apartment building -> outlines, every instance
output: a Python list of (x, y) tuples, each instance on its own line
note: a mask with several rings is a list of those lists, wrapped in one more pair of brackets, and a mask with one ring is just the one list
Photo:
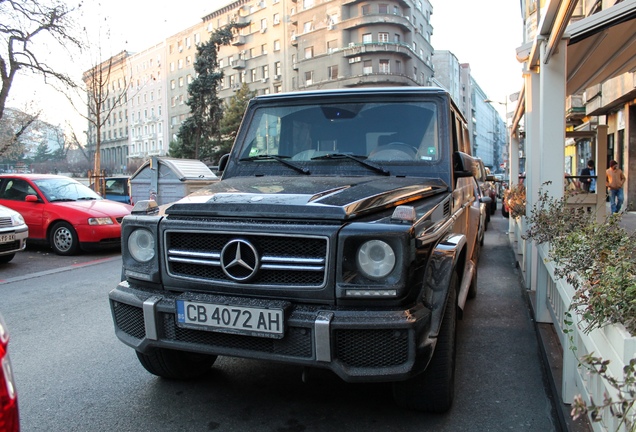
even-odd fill
[[(128, 89), (128, 108), (130, 115), (129, 123), (130, 127), (128, 157), (133, 165), (140, 165), (146, 157), (155, 155), (162, 156), (166, 155), (169, 140), (167, 100), (166, 81), (166, 42), (161, 42), (144, 51), (131, 56), (128, 59), (131, 76), (131, 83)], [(137, 164), (133, 162), (138, 159)]]
[(130, 72), (128, 60), (131, 53), (123, 51), (85, 72), (82, 77), (88, 92), (88, 116), (93, 120), (88, 124), (87, 141), (87, 147), (94, 152), (98, 141), (98, 130), (97, 126), (99, 123), (101, 167), (112, 172), (121, 172), (125, 170), (128, 160), (129, 138), (128, 105), (127, 89), (130, 84)]

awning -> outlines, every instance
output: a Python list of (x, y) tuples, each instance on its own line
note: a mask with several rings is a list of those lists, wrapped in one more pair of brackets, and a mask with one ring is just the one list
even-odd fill
[(636, 71), (636, 0), (629, 0), (569, 25), (566, 30), (566, 36), (570, 36), (567, 51), (567, 81), (566, 94), (571, 95), (580, 93), (590, 87), (626, 73)]
[[(566, 28), (564, 36), (569, 38), (567, 46), (567, 62), (566, 95), (569, 96), (580, 93), (590, 87), (604, 82), (629, 72), (636, 73), (636, 0), (625, 0), (609, 8), (573, 23)], [(517, 127), (521, 118), (524, 114), (525, 105), (521, 99), (514, 115), (513, 130)], [(537, 62), (528, 67), (538, 67), (537, 42), (535, 39), (532, 50), (526, 50), (530, 53), (531, 61)], [(550, 20), (551, 32), (559, 31), (554, 21)], [(552, 12), (556, 16), (557, 5)]]

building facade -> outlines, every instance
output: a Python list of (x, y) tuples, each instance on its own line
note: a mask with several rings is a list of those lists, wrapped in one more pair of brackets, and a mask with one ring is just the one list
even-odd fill
[[(128, 89), (128, 108), (130, 116), (130, 124), (128, 159), (133, 165), (140, 165), (147, 156), (166, 156), (167, 148), (166, 144), (169, 140), (166, 80), (166, 42), (162, 42), (144, 51), (133, 55), (128, 59), (131, 73), (131, 83)], [(136, 164), (132, 162), (139, 158)]]

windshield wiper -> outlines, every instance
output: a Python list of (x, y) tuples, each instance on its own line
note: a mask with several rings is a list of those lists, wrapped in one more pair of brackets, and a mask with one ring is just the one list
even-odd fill
[(284, 159), (290, 158), (290, 156), (273, 155), (265, 154), (260, 155), (252, 156), (244, 158), (239, 159), (239, 161), (269, 160), (275, 160), (293, 169), (302, 174), (309, 175), (310, 171), (307, 168), (299, 166)]
[(80, 200), (96, 200), (99, 198), (93, 197), (79, 197), (77, 198), (78, 202)]
[(312, 156), (311, 160), (329, 159), (338, 159), (347, 158), (353, 160), (362, 165), (378, 173), (388, 176), (390, 176), (390, 172), (387, 170), (375, 164), (369, 162), (365, 160), (367, 156), (353, 155), (345, 153), (332, 153), (313, 157)]
[(77, 200), (70, 198), (56, 198), (58, 199), (53, 199), (49, 201), (51, 202), (73, 202)]

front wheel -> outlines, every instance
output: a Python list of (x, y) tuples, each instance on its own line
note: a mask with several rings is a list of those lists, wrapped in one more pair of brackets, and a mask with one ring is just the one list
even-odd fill
[(70, 255), (74, 255), (79, 249), (79, 238), (74, 228), (69, 223), (61, 221), (63, 222), (57, 222), (52, 228), (50, 232), (50, 244), (53, 250), (56, 254), (65, 256)]
[(173, 379), (192, 379), (203, 375), (210, 371), (217, 358), (217, 355), (210, 355), (179, 351), (160, 348), (156, 348), (147, 353), (136, 352), (138, 359), (144, 368), (150, 373), (164, 378)]
[(419, 411), (434, 413), (440, 413), (450, 410), (454, 397), (454, 387), (456, 348), (456, 325), (457, 309), (456, 300), (458, 279), (457, 274), (453, 273), (449, 290), (450, 290), (434, 353), (428, 366), (424, 372), (407, 380), (393, 383), (393, 393), (395, 402), (402, 407)]

